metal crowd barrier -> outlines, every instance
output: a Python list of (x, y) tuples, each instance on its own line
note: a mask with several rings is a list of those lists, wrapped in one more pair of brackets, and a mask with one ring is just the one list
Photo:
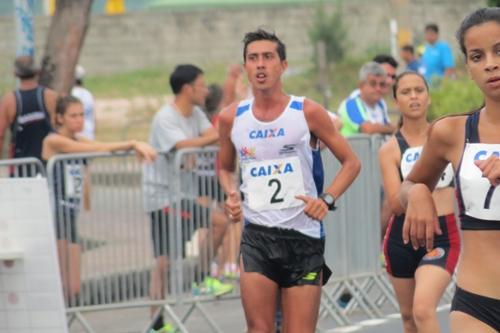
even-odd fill
[[(237, 263), (241, 229), (229, 224), (223, 213), (222, 206), (224, 196), (218, 183), (216, 158), (218, 147), (205, 147), (179, 150), (173, 153), (158, 155), (159, 167), (145, 166), (130, 152), (113, 153), (66, 154), (53, 157), (47, 164), (48, 183), (52, 196), (65, 298), (70, 325), (78, 320), (87, 332), (95, 332), (86, 317), (87, 312), (140, 307), (156, 306), (156, 312), (151, 321), (144, 326), (143, 332), (147, 332), (158, 315), (163, 314), (179, 332), (189, 332), (189, 319), (194, 312), (199, 312), (213, 332), (223, 332), (212, 317), (206, 304), (221, 298), (207, 291), (206, 278), (215, 274), (213, 267), (215, 261)], [(339, 201), (339, 209), (325, 219), (326, 244), (325, 259), (334, 272), (331, 281), (323, 288), (320, 313), (320, 327), (345, 326), (361, 320), (382, 318), (389, 312), (398, 312), (398, 307), (381, 262), (380, 210), (382, 194), (377, 151), (381, 143), (380, 137), (360, 135), (348, 139), (362, 162), (362, 173)], [(43, 165), (36, 159), (14, 161), (0, 161), (0, 172), (8, 176), (12, 170), (4, 167), (13, 163), (21, 167), (18, 175), (45, 175)], [(165, 289), (151, 299), (150, 294), (152, 277), (166, 252), (169, 259), (164, 262), (166, 274), (161, 278)], [(340, 165), (330, 153), (323, 152), (325, 182), (330, 182)], [(230, 281), (235, 289), (221, 299), (239, 298), (238, 280)], [(145, 210), (159, 210), (158, 218), (159, 224), (152, 224), (150, 215)], [(337, 300), (347, 291), (352, 297), (343, 307)], [(168, 238), (163, 236), (153, 245), (152, 235), (168, 234)], [(170, 225), (167, 233), (164, 226)]]
[(46, 177), (45, 169), (41, 161), (36, 158), (18, 158), (12, 159), (0, 160), (0, 177)]
[[(182, 319), (184, 323), (196, 309), (206, 321), (214, 332), (223, 332), (203, 305), (207, 301), (215, 299), (213, 295), (204, 296), (198, 289), (200, 285), (206, 284), (206, 276), (215, 275), (211, 267), (216, 259), (219, 263), (219, 270), (223, 270), (224, 262), (237, 266), (238, 259), (241, 224), (231, 224), (223, 212), (224, 193), (218, 182), (217, 171), (217, 159), (218, 147), (182, 149), (176, 153), (173, 163), (174, 167), (172, 202), (177, 207), (184, 206), (182, 211), (176, 210), (174, 218), (176, 223), (177, 255), (173, 264), (177, 283), (176, 289), (179, 293), (178, 304), (190, 305)], [(223, 299), (230, 299), (239, 298), (239, 288), (237, 280), (225, 281), (226, 285), (233, 284), (234, 290), (225, 295)]]
[[(150, 275), (154, 262), (152, 250), (150, 224), (148, 217), (143, 208), (142, 183), (142, 166), (132, 152), (112, 153), (71, 154), (57, 155), (50, 159), (47, 165), (48, 181), (52, 196), (62, 279), (70, 327), (76, 319), (89, 332), (94, 332), (83, 314), (88, 311), (146, 306), (150, 305), (148, 294)], [(162, 303), (170, 301), (167, 297), (157, 301)]]
[[(65, 298), (70, 326), (76, 320), (89, 332), (95, 332), (84, 314), (92, 311), (155, 306), (157, 311), (151, 322), (146, 325), (143, 331), (147, 333), (157, 315), (163, 314), (181, 332), (189, 332), (185, 323), (195, 309), (203, 316), (215, 332), (221, 332), (202, 304), (214, 299), (214, 295), (203, 290), (206, 277), (212, 274), (211, 267), (216, 256), (212, 234), (221, 228), (225, 230), (227, 220), (222, 210), (223, 195), (216, 176), (215, 161), (218, 148), (208, 147), (200, 150), (183, 150), (173, 154), (160, 154), (157, 159), (161, 161), (160, 166), (142, 165), (132, 153), (114, 153), (66, 154), (53, 157), (47, 164), (49, 187), (52, 192), (53, 205)], [(166, 273), (163, 279), (165, 288), (151, 300), (149, 296), (153, 274), (157, 273), (155, 252), (168, 256)], [(165, 208), (156, 218), (161, 222), (153, 225), (144, 205)], [(152, 234), (168, 234), (168, 238), (162, 237), (154, 244)], [(237, 244), (233, 243), (230, 247), (235, 252), (232, 257), (237, 258)], [(188, 310), (179, 314), (180, 305), (188, 305)], [(154, 189), (152, 194), (145, 199), (145, 192), (151, 190), (152, 184)], [(214, 216), (224, 223), (220, 224), (211, 222)], [(167, 221), (170, 226), (167, 233), (165, 229)], [(234, 291), (229, 297), (239, 297)]]
[[(338, 209), (333, 213), (328, 215), (324, 222), (326, 237), (325, 259), (333, 272), (331, 282), (323, 288), (322, 306), (319, 318), (328, 323), (327, 319), (332, 319), (336, 325), (344, 326), (352, 324), (354, 320), (358, 321), (363, 318), (376, 319), (384, 316), (384, 310), (393, 312), (398, 310), (398, 306), (382, 265), (381, 254), (380, 218), (382, 195), (382, 190), (377, 151), (381, 144), (381, 136), (358, 135), (348, 138), (349, 142), (361, 161), (362, 167), (360, 174), (355, 181), (339, 200)], [(322, 155), (325, 173), (325, 181), (330, 182), (340, 167), (339, 162), (326, 150)], [(345, 294), (349, 295), (350, 299), (346, 304), (341, 304), (340, 299)]]

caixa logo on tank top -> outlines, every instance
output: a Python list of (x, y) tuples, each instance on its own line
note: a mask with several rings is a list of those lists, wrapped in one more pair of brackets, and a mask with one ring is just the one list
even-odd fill
[(475, 163), (477, 161), (485, 160), (492, 156), (500, 157), (500, 144), (467, 143), (464, 151), (460, 168), (459, 178), (460, 182), (460, 189), (466, 215), (480, 219), (494, 221), (500, 221), (500, 192), (497, 186), (492, 185), (488, 179), (482, 176), (482, 172)]
[(253, 177), (267, 176), (284, 174), (288, 173), (292, 173), (294, 172), (294, 168), (292, 164), (292, 163), (287, 162), (289, 163), (284, 163), (272, 164), (256, 166), (250, 169), (250, 175)]
[(297, 156), (276, 159), (252, 162), (246, 163), (242, 165), (242, 178), (245, 190), (245, 197), (250, 208), (256, 211), (261, 211), (290, 208), (303, 205), (302, 201), (296, 199), (295, 196), (305, 194), (304, 183), (300, 161)]
[(251, 140), (262, 139), (268, 139), (280, 137), (284, 137), (285, 135), (285, 129), (283, 128), (271, 128), (269, 129), (263, 129), (251, 130), (249, 133), (249, 137)]
[[(420, 157), (422, 152), (422, 146), (417, 146), (406, 149), (401, 159), (400, 168), (403, 179), (405, 179), (411, 171), (413, 167)], [(436, 183), (436, 188), (442, 188), (450, 186), (453, 180), (454, 176), (453, 168), (450, 162), (442, 174), (437, 184)]]

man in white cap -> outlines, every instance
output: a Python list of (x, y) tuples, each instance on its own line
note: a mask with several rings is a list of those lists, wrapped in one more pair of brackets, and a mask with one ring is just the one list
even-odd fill
[(79, 134), (86, 138), (90, 140), (95, 140), (95, 127), (94, 99), (92, 95), (89, 90), (83, 87), (83, 79), (85, 76), (85, 70), (82, 65), (77, 65), (75, 69), (75, 84), (71, 91), (71, 95), (77, 98), (82, 102), (84, 109), (84, 129)]

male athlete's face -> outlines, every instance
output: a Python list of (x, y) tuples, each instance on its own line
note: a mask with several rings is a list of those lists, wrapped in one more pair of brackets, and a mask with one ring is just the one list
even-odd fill
[(469, 74), (486, 96), (488, 98), (498, 101), (500, 101), (500, 24), (496, 22), (491, 21), (475, 26), (468, 29), (464, 36), (464, 41), (466, 49), (466, 63)]
[(271, 88), (280, 82), (281, 76), (287, 67), (287, 60), (280, 60), (277, 50), (277, 45), (275, 42), (267, 40), (257, 40), (247, 45), (247, 49), (245, 57), (245, 62), (244, 66), (247, 73), (248, 79), (254, 89), (261, 90), (266, 90)]
[(360, 95), (364, 102), (370, 105), (375, 105), (378, 101), (382, 99), (383, 93), (386, 88), (386, 77), (384, 76), (368, 75), (365, 81), (361, 82), (359, 86), (360, 90)]
[(58, 115), (58, 123), (72, 133), (77, 133), (82, 131), (84, 126), (84, 111), (83, 107), (81, 103), (70, 103), (67, 108), (63, 115)]

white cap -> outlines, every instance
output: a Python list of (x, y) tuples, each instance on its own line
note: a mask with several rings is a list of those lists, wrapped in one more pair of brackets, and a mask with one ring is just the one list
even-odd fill
[(85, 76), (85, 70), (83, 66), (79, 65), (78, 64), (75, 68), (75, 79), (78, 80), (82, 80)]

